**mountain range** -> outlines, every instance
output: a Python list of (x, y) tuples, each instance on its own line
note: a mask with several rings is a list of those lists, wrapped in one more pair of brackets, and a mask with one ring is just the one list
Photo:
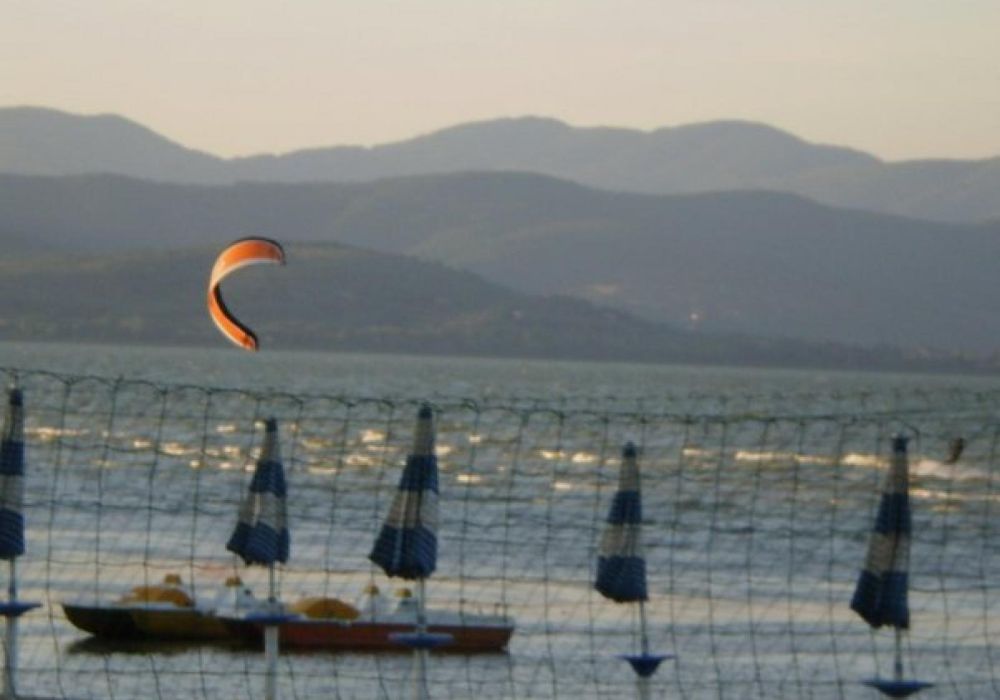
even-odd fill
[(264, 290), (229, 281), (249, 314), (261, 313), (263, 331), (296, 347), (497, 355), (809, 366), (982, 369), (1000, 359), (1000, 205), (996, 160), (887, 163), (852, 149), (812, 144), (761, 124), (722, 122), (644, 132), (621, 129), (581, 129), (543, 118), (506, 119), (460, 126), (399, 143), (369, 148), (344, 147), (230, 159), (190, 150), (118, 116), (83, 117), (36, 108), (0, 109), (0, 244), (4, 249), (0, 338), (202, 343), (215, 340), (200, 314), (207, 261), (227, 241), (250, 234), (274, 237), (303, 252), (289, 280)]
[[(730, 192), (693, 195), (646, 195), (600, 191), (543, 176), (520, 173), (466, 173), (413, 177), (352, 184), (298, 184), (176, 185), (111, 176), (43, 177), (0, 176), (0, 237), (9, 258), (51, 252), (112, 255), (123, 250), (166, 250), (215, 245), (246, 235), (266, 235), (288, 242), (333, 242), (432, 261), (476, 274), (521, 294), (573, 296), (647, 320), (702, 334), (725, 333), (868, 346), (894, 346), (918, 352), (990, 355), (1000, 346), (1000, 224), (945, 224), (824, 206), (794, 195), (762, 192)], [(422, 268), (437, 275), (440, 268)]]
[(0, 108), (0, 172), (49, 176), (104, 173), (176, 183), (230, 184), (241, 181), (282, 182), (363, 182), (398, 176), (483, 171), (522, 171), (547, 175), (600, 189), (651, 194), (679, 194), (751, 189), (795, 193), (825, 204), (941, 221), (968, 222), (1000, 220), (1000, 157), (978, 160), (923, 160), (887, 162), (854, 149), (810, 143), (778, 129), (751, 122), (723, 121), (643, 131), (618, 128), (576, 128), (552, 119), (530, 117), (464, 124), (400, 142), (369, 147), (341, 146), (227, 159), (184, 147), (134, 122), (115, 115), (79, 116), (38, 107)]

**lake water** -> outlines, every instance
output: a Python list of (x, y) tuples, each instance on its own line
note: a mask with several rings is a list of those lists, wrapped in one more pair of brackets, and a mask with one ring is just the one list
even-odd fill
[(264, 351), (256, 354), (243, 353), (227, 347), (203, 349), (151, 347), (0, 343), (0, 364), (12, 367), (33, 368), (66, 373), (245, 388), (270, 388), (296, 392), (423, 396), (437, 394), (468, 397), (507, 396), (538, 398), (552, 403), (569, 396), (663, 399), (701, 394), (738, 396), (782, 393), (807, 394), (850, 394), (951, 389), (965, 391), (1000, 390), (1000, 378), (985, 376), (918, 375), (812, 370), (787, 370), (543, 361)]
[[(261, 417), (278, 417), (289, 483), (293, 557), (280, 575), (283, 600), (320, 593), (352, 600), (369, 581), (389, 591), (399, 586), (372, 569), (366, 558), (408, 450), (416, 406), (426, 399), (436, 407), (442, 498), (439, 566), (427, 589), (431, 607), (491, 610), (500, 605), (518, 620), (509, 653), (480, 656), (433, 655), (429, 678), (433, 698), (619, 698), (634, 694), (632, 671), (615, 655), (634, 650), (635, 609), (605, 601), (591, 589), (595, 549), (615, 485), (622, 442), (633, 439), (641, 448), (652, 648), (677, 655), (654, 676), (653, 698), (867, 698), (857, 679), (890, 671), (892, 631), (873, 632), (846, 607), (865, 549), (892, 434), (910, 435), (915, 527), (907, 667), (942, 687), (925, 696), (981, 698), (998, 694), (999, 570), (995, 518), (1000, 379), (984, 378), (264, 352), (254, 356), (230, 350), (0, 344), (0, 366), (24, 388), (28, 410), (28, 553), (20, 562), (22, 594), (46, 605), (23, 619), (21, 686), (25, 691), (59, 697), (260, 698), (263, 661), (256, 652), (216, 646), (110, 648), (90, 641), (64, 619), (59, 601), (78, 597), (104, 599), (175, 570), (207, 596), (234, 570), (260, 592), (265, 572), (243, 569), (223, 550), (259, 444)], [(288, 653), (281, 660), (282, 697), (406, 697), (410, 662), (405, 655)], [(958, 435), (968, 445), (955, 465), (944, 459)]]

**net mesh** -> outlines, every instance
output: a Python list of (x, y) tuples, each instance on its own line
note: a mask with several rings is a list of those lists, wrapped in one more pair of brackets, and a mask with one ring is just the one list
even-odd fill
[[(428, 400), (435, 409), (441, 496), (438, 567), (426, 588), (430, 610), (512, 616), (516, 628), (505, 653), (432, 653), (427, 678), (432, 698), (620, 698), (635, 693), (635, 675), (619, 655), (637, 651), (637, 606), (607, 602), (592, 587), (598, 544), (617, 480), (621, 445), (631, 439), (639, 449), (643, 484), (644, 540), (650, 596), (647, 606), (651, 650), (674, 655), (652, 678), (653, 698), (871, 698), (859, 679), (892, 673), (893, 632), (871, 630), (847, 607), (865, 550), (894, 433), (909, 434), (914, 519), (910, 601), (913, 625), (904, 642), (906, 671), (937, 683), (936, 696), (969, 699), (999, 696), (1000, 542), (995, 522), (1000, 395), (956, 390), (882, 394), (684, 395), (654, 400), (327, 396), (191, 386), (3, 369), (0, 378), (23, 389), (26, 409), (26, 555), (18, 560), (19, 596), (44, 603), (20, 622), (19, 686), (24, 694), (63, 698), (260, 698), (265, 666), (260, 650), (225, 640), (196, 642), (110, 641), (88, 635), (68, 622), (62, 603), (112, 601), (135, 586), (154, 585), (176, 573), (197, 602), (216, 599), (226, 579), (236, 574), (259, 596), (267, 591), (267, 570), (244, 566), (225, 550), (269, 415), (278, 419), (287, 478), (291, 557), (277, 577), (282, 601), (323, 595), (355, 603), (371, 583), (391, 597), (404, 583), (387, 579), (367, 560), (373, 539), (392, 500), (420, 404)], [(284, 651), (278, 668), (281, 698), (406, 698), (412, 665), (406, 653)], [(964, 439), (964, 452), (951, 464), (957, 437)]]

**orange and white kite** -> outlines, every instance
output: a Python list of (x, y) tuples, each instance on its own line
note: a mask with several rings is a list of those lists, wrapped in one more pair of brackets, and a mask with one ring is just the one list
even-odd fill
[(285, 264), (284, 250), (278, 242), (270, 239), (252, 237), (235, 241), (222, 251), (214, 263), (209, 282), (207, 303), (209, 313), (213, 321), (223, 335), (235, 344), (247, 350), (254, 351), (258, 349), (258, 339), (252, 330), (240, 322), (229, 310), (223, 301), (219, 286), (222, 280), (234, 271), (249, 265), (265, 263)]

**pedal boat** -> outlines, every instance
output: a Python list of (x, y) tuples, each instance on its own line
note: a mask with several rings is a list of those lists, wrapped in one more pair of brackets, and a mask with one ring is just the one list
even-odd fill
[[(196, 604), (193, 597), (183, 585), (178, 574), (168, 574), (160, 584), (135, 587), (114, 601), (107, 603), (78, 601), (61, 603), (67, 618), (75, 627), (96, 637), (113, 640), (130, 639), (173, 640), (223, 640), (229, 636), (229, 629), (217, 614), (216, 606), (203, 607)], [(228, 598), (243, 584), (234, 576), (226, 582), (226, 590), (218, 597)]]

